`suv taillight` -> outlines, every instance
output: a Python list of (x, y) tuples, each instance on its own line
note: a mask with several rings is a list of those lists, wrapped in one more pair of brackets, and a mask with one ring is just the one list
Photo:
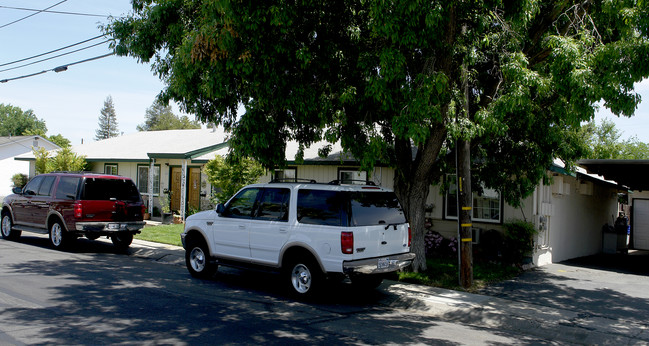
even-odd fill
[(412, 238), (412, 234), (410, 226), (408, 226), (408, 247), (411, 247)]
[(74, 205), (74, 214), (75, 218), (82, 218), (83, 214), (83, 210), (82, 203), (80, 202), (76, 202)]
[(341, 250), (343, 254), (353, 254), (354, 240), (353, 232), (341, 232)]

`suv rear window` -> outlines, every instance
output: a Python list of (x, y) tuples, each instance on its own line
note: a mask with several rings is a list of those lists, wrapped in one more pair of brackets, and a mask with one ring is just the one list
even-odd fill
[(322, 190), (316, 190), (302, 189), (298, 191), (297, 210), (297, 219), (299, 223), (336, 226), (343, 226), (343, 209), (342, 205), (344, 200), (341, 192)]
[(352, 220), (351, 224), (354, 226), (369, 226), (383, 224), (401, 224), (406, 222), (405, 216), (396, 196), (393, 192), (353, 192), (351, 198), (351, 212)]
[(80, 178), (76, 177), (60, 176), (59, 181), (56, 192), (56, 199), (75, 199), (77, 194), (77, 189), (79, 184)]
[(140, 194), (132, 180), (126, 179), (116, 179), (94, 178), (86, 178), (83, 183), (81, 199), (84, 200), (107, 200), (114, 199), (122, 201), (140, 201)]

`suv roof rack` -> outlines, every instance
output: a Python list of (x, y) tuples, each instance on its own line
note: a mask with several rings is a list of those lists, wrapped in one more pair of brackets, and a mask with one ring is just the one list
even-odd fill
[(340, 185), (347, 184), (355, 182), (361, 182), (365, 185), (373, 186), (377, 186), (376, 185), (375, 181), (363, 180), (345, 179), (344, 181), (340, 180), (333, 180), (328, 183), (330, 185)]
[(313, 184), (317, 183), (317, 181), (313, 179), (293, 178), (281, 178), (277, 179), (274, 179), (269, 182), (272, 183), (284, 183), (291, 182), (296, 183), (300, 182), (315, 183)]

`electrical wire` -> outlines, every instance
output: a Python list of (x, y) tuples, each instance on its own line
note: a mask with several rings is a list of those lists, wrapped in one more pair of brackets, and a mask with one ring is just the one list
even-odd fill
[(36, 15), (50, 9), (63, 3), (67, 1), (68, 0), (63, 0), (51, 6), (37, 12), (11, 22), (0, 26), (0, 29), (16, 23)]
[(0, 83), (4, 83), (15, 80), (36, 76), (44, 73), (53, 71), (54, 72), (62, 72), (67, 70), (69, 66), (71, 66), (100, 59), (114, 55), (116, 53), (113, 52), (99, 56), (94, 57), (63, 65), (57, 67), (49, 70), (45, 70), (27, 75), (5, 79), (0, 80)]
[(4, 72), (17, 69), (28, 66), (36, 64), (42, 62), (50, 60), (63, 56), (78, 52), (84, 50), (91, 48), (110, 42), (110, 40), (106, 40), (86, 47), (81, 48), (68, 52), (57, 55), (47, 58), (39, 60), (29, 63), (1, 70), (0, 71), (0, 72)]
[(0, 64), (0, 67), (2, 67), (13, 64), (29, 60), (36, 58), (53, 53), (73, 47), (105, 36), (108, 34), (104, 34), (92, 38), (75, 43), (67, 46), (50, 51), (33, 56), (10, 62), (6, 63)]
[(98, 17), (108, 18), (111, 15), (105, 15), (93, 14), (83, 13), (73, 12), (57, 11), (41, 10), (26, 8), (16, 7), (4, 6), (0, 6), (0, 8), (2, 8), (16, 10), (30, 11), (56, 14), (73, 15), (81, 16)]

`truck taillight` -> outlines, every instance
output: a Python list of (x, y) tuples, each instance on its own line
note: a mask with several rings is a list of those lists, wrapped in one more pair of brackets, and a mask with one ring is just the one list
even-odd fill
[(411, 247), (412, 238), (412, 234), (410, 226), (408, 226), (408, 247)]
[(75, 218), (82, 218), (83, 214), (83, 208), (81, 203), (79, 202), (78, 202), (74, 204), (74, 214)]
[(351, 254), (353, 253), (354, 241), (353, 232), (341, 232), (341, 250), (343, 254)]

